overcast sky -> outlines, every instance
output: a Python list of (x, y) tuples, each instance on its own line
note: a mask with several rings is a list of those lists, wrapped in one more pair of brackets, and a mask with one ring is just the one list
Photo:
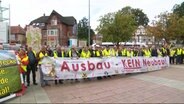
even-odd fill
[[(8, 7), (10, 3), (11, 13), (11, 25), (14, 26), (19, 24), (23, 27), (27, 24), (28, 24), (33, 20), (41, 16), (45, 13), (46, 15), (50, 15), (53, 9), (54, 10), (55, 10), (63, 16), (74, 16), (77, 20), (78, 21), (82, 19), (83, 17), (87, 17), (88, 19), (88, 0), (1, 0), (2, 2), (2, 6), (6, 6)], [(93, 29), (95, 29), (99, 23), (98, 21), (99, 17), (107, 13), (116, 11), (126, 6), (130, 6), (134, 8), (138, 8), (142, 9), (145, 14), (147, 14), (147, 15), (151, 22), (157, 14), (166, 11), (171, 11), (171, 10), (175, 4), (180, 4), (184, 1), (182, 0), (90, 0), (91, 4), (91, 25)], [(8, 16), (8, 12), (5, 12), (4, 16), (6, 17)]]

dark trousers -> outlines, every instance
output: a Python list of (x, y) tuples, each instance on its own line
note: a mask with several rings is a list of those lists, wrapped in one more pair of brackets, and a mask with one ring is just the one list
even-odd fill
[(26, 79), (27, 73), (28, 72), (23, 72), (25, 73), (22, 73), (23, 81), (25, 85), (26, 80), (25, 82)]
[(182, 64), (182, 55), (177, 55), (176, 58), (176, 64)]
[(36, 83), (36, 65), (34, 64), (30, 65), (28, 65), (27, 68), (27, 83), (30, 83), (30, 74), (32, 71), (32, 75), (33, 83)]
[(174, 64), (174, 57), (170, 57), (170, 64)]

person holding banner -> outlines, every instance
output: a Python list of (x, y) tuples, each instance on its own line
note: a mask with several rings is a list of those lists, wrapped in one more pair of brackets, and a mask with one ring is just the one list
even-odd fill
[(23, 76), (23, 80), (25, 84), (26, 73), (27, 71), (27, 66), (29, 63), (28, 57), (25, 50), (24, 49), (20, 49), (19, 53), (18, 54), (18, 60), (20, 64), (20, 72), (21, 72)]
[(84, 46), (84, 50), (83, 48), (82, 51), (80, 55), (81, 58), (90, 58), (91, 57), (91, 53), (86, 46), (85, 48)]
[(33, 49), (32, 51), (32, 47), (28, 47), (28, 49), (27, 54), (29, 59), (29, 63), (27, 67), (27, 86), (31, 85), (30, 84), (30, 72), (32, 72), (32, 77), (34, 86), (35, 85), (37, 85), (36, 80), (36, 66), (37, 64), (36, 53)]
[(74, 58), (79, 58), (79, 53), (76, 49), (75, 46), (71, 46), (73, 47), (68, 51), (67, 56), (67, 57)]
[(43, 45), (41, 49), (39, 53), (38, 51), (37, 58), (39, 62), (38, 63), (40, 74), (40, 82), (42, 87), (47, 86), (51, 86), (49, 85), (47, 80), (44, 80), (44, 76), (41, 68), (41, 63), (42, 65), (41, 61), (43, 58), (48, 56), (46, 49), (45, 45), (44, 47)]
[[(77, 60), (80, 56), (79, 53), (76, 49), (75, 46), (71, 46), (73, 47), (68, 51), (67, 56), (68, 57), (72, 58), (70, 59), (76, 58)], [(74, 80), (78, 82), (78, 79), (76, 79)], [(73, 79), (72, 78), (72, 80), (73, 80)]]
[(118, 56), (126, 57), (127, 49), (123, 46), (125, 45), (123, 45), (119, 46), (119, 47), (118, 51), (119, 50), (118, 54), (120, 54)]
[[(54, 58), (62, 57), (62, 58), (66, 57), (66, 53), (64, 47), (60, 47), (59, 44), (54, 52), (53, 51)], [(57, 77), (56, 75), (55, 84), (56, 86), (58, 82)], [(63, 80), (59, 79), (59, 84), (63, 84)]]

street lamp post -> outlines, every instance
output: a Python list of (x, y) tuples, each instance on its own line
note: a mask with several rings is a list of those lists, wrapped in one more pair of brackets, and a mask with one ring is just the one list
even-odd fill
[(88, 1), (89, 3), (89, 13), (88, 11), (89, 15), (88, 26), (88, 46), (90, 46), (90, 0)]

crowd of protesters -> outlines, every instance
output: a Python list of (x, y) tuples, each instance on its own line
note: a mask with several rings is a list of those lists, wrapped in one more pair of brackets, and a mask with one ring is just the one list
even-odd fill
[[(49, 85), (47, 80), (43, 80), (43, 73), (41, 69), (41, 61), (43, 58), (48, 56), (56, 58), (58, 57), (65, 58), (63, 57), (77, 58), (81, 58), (100, 57), (98, 58), (105, 57), (163, 57), (167, 56), (170, 57), (170, 64), (183, 64), (184, 62), (184, 48), (180, 47), (172, 47), (172, 48), (167, 45), (159, 47), (157, 47), (154, 45), (150, 47), (126, 47), (122, 45), (118, 46), (108, 47), (110, 46), (101, 46), (97, 45), (94, 47), (91, 46), (87, 47), (87, 46), (80, 48), (73, 46), (69, 48), (70, 47), (63, 47), (59, 45), (58, 45), (53, 49), (52, 50), (50, 46), (42, 46), (39, 52), (36, 53), (32, 48), (33, 47), (20, 48), (17, 55), (20, 63), (20, 67), (22, 74), (23, 72), (23, 76), (24, 82), (26, 78), (27, 86), (30, 86), (30, 74), (32, 71), (32, 77), (34, 86), (35, 85), (37, 85), (36, 78), (36, 72), (38, 68), (40, 71), (40, 80), (41, 86), (45, 86)], [(63, 80), (55, 80), (55, 84), (58, 84), (58, 81), (61, 85), (63, 82)], [(97, 77), (97, 79), (102, 79), (102, 77)], [(79, 81), (76, 78), (75, 81)]]

